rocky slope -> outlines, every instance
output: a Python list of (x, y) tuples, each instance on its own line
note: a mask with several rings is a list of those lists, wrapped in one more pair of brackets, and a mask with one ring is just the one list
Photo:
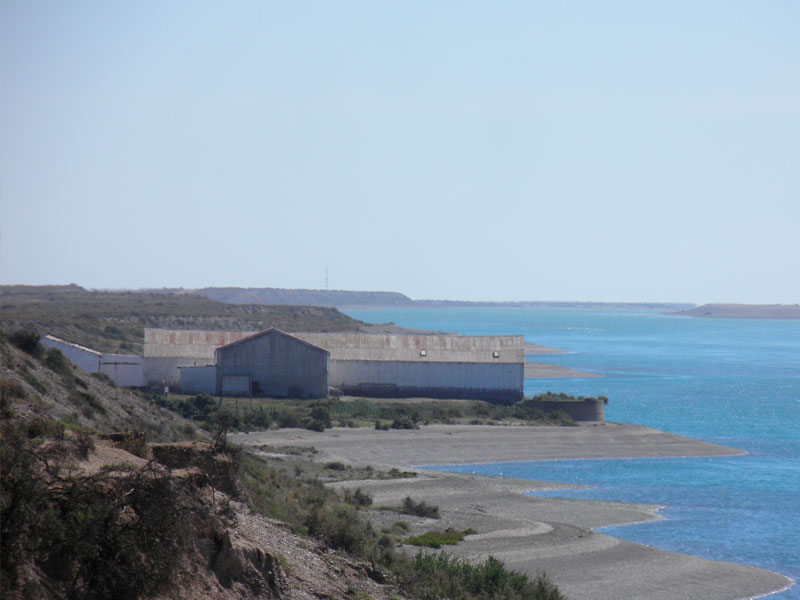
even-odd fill
[(0, 563), (0, 586), (3, 598), (57, 600), (68, 598), (183, 598), (235, 600), (266, 599), (376, 598), (404, 597), (394, 587), (374, 581), (375, 572), (369, 564), (335, 552), (317, 540), (292, 533), (286, 524), (254, 514), (247, 506), (247, 493), (239, 482), (237, 450), (218, 439), (213, 443), (195, 441), (149, 445), (145, 439), (170, 439), (195, 434), (194, 426), (137, 394), (117, 388), (53, 358), (54, 352), (33, 356), (1, 340), (0, 392), (2, 396), (2, 433), (0, 437), (2, 556)]

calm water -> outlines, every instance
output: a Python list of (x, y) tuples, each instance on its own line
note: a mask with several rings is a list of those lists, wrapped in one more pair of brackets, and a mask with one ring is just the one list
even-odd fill
[[(571, 354), (535, 356), (531, 359), (600, 374), (602, 379), (526, 380), (526, 396), (546, 391), (609, 397), (606, 420), (639, 424), (749, 451), (747, 455), (727, 458), (558, 461), (436, 467), (445, 470), (589, 485), (590, 489), (548, 494), (563, 497), (663, 504), (665, 521), (602, 530), (614, 536), (682, 553), (767, 568), (800, 580), (800, 321), (719, 320), (670, 317), (651, 313), (583, 310), (503, 308), (460, 308), (456, 309), (402, 309), (347, 311), (351, 316), (370, 322), (393, 322), (404, 326), (477, 335), (523, 333), (528, 342), (564, 349)], [(800, 600), (800, 585), (772, 598)]]

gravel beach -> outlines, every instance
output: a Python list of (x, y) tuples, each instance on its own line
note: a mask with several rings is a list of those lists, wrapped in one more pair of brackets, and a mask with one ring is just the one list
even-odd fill
[[(436, 520), (407, 517), (416, 531), (435, 528), (473, 529), (478, 531), (447, 551), (468, 558), (495, 556), (514, 569), (533, 575), (545, 571), (570, 600), (669, 599), (735, 600), (762, 596), (786, 588), (792, 582), (784, 576), (757, 568), (690, 557), (624, 541), (592, 531), (597, 527), (657, 520), (659, 506), (530, 497), (521, 492), (572, 486), (419, 470), (417, 478), (347, 482), (336, 485), (360, 488), (373, 496), (374, 505), (396, 505), (407, 496), (439, 506), (442, 519)], [(480, 426), (432, 425), (409, 431), (384, 431), (338, 428), (321, 433), (292, 429), (233, 435), (231, 440), (244, 445), (313, 446), (319, 451), (318, 459), (384, 468), (434, 465), (565, 459), (719, 456), (741, 454), (741, 451), (661, 432), (642, 426), (609, 423), (574, 427)]]

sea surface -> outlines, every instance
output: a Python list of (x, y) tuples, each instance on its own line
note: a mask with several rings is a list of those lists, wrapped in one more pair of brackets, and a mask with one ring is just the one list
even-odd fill
[[(597, 379), (525, 380), (526, 397), (547, 391), (587, 396), (609, 396), (606, 420), (638, 424), (747, 451), (743, 456), (712, 458), (541, 461), (498, 464), (434, 467), (439, 470), (587, 485), (588, 489), (545, 493), (552, 496), (663, 505), (663, 521), (601, 529), (605, 533), (634, 542), (701, 557), (756, 566), (775, 571), (800, 581), (800, 321), (701, 319), (644, 312), (571, 309), (483, 307), (479, 308), (348, 310), (350, 316), (373, 323), (393, 322), (401, 326), (474, 335), (524, 334), (527, 342), (566, 350), (570, 354), (530, 356), (530, 361), (549, 363), (602, 375)], [(800, 584), (771, 598), (800, 600)]]

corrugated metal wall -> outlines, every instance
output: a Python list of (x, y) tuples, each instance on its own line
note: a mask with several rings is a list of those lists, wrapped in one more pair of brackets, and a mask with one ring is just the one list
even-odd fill
[(317, 348), (283, 333), (273, 331), (221, 349), (217, 352), (217, 393), (221, 392), (223, 378), (230, 376), (250, 376), (253, 394), (262, 394), (267, 396), (324, 397), (328, 395), (329, 367), (329, 355), (327, 351)]
[(118, 386), (127, 387), (140, 387), (145, 385), (143, 363), (143, 358), (139, 356), (103, 353), (101, 359), (101, 365), (100, 370), (111, 378)]
[(190, 366), (203, 366), (214, 363), (214, 359), (197, 359), (182, 357), (171, 357), (167, 358), (149, 357), (144, 357), (144, 378), (147, 385), (165, 385), (178, 388), (181, 382), (179, 367)]
[(475, 398), (502, 401), (522, 399), (524, 370), (523, 364), (515, 363), (465, 363), (370, 361), (331, 360), (331, 385), (345, 393), (369, 395), (407, 397), (414, 396), (444, 398)]
[(209, 366), (195, 367), (183, 367), (179, 368), (180, 374), (180, 384), (181, 392), (188, 394), (200, 394), (205, 393), (214, 395), (216, 392), (216, 368), (213, 364)]

